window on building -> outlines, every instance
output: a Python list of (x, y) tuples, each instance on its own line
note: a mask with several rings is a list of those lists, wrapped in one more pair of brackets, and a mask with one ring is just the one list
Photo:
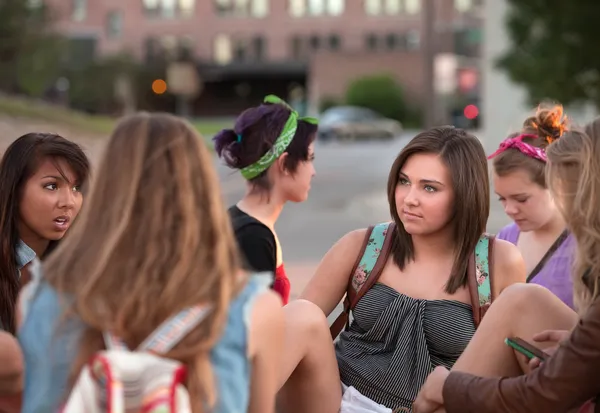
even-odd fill
[(232, 41), (233, 47), (232, 46), (233, 52), (233, 60), (235, 61), (242, 62), (248, 60), (250, 53), (247, 40), (239, 38)]
[(382, 4), (381, 0), (364, 0), (365, 13), (369, 15), (377, 15), (381, 14), (382, 10)]
[(390, 15), (399, 15), (402, 10), (402, 0), (385, 0), (385, 14)]
[(400, 45), (400, 39), (398, 35), (394, 33), (391, 33), (385, 36), (385, 44), (387, 49), (389, 50), (393, 50), (397, 49)]
[(472, 9), (473, 5), (473, 0), (454, 0), (454, 4), (455, 8), (458, 12), (464, 13), (467, 12)]
[(151, 17), (171, 18), (182, 17), (189, 17), (193, 16), (196, 0), (142, 0), (145, 13)]
[(341, 47), (341, 39), (339, 35), (333, 34), (329, 36), (329, 47), (330, 49), (335, 51), (340, 49)]
[(303, 17), (306, 13), (306, 4), (304, 0), (289, 0), (288, 8), (289, 10), (289, 14), (293, 17)]
[(421, 0), (405, 0), (405, 9), (407, 13), (412, 14), (416, 14), (420, 12), (421, 10)]
[(299, 60), (304, 57), (303, 56), (303, 42), (301, 37), (297, 36), (293, 36), (290, 40), (291, 57), (294, 59)]
[(262, 18), (267, 16), (269, 11), (269, 0), (253, 0), (252, 3), (251, 13), (253, 17), (258, 18)]
[(327, 13), (332, 16), (339, 16), (343, 14), (345, 9), (345, 0), (328, 0), (327, 5)]
[(253, 40), (254, 58), (259, 61), (264, 59), (266, 54), (266, 39), (262, 36), (256, 36)]
[(159, 49), (156, 38), (151, 37), (147, 37), (144, 43), (144, 54), (146, 63), (149, 64), (154, 63), (158, 56), (158, 49)]
[(230, 63), (233, 59), (233, 55), (232, 44), (231, 40), (229, 36), (224, 34), (220, 34), (215, 37), (213, 49), (213, 53), (215, 62), (222, 65)]
[(175, 18), (176, 14), (176, 4), (177, 0), (161, 0), (162, 5), (160, 13), (161, 17), (169, 19), (171, 18)]
[(268, 14), (269, 6), (269, 0), (213, 0), (214, 2), (216, 14), (222, 16), (253, 17), (261, 18), (266, 16)]
[(414, 30), (409, 32), (406, 35), (406, 46), (408, 50), (418, 50), (420, 46), (420, 34), (418, 31)]
[(184, 17), (191, 17), (194, 15), (195, 1), (196, 0), (179, 0), (179, 11), (181, 16)]
[(117, 39), (122, 36), (123, 28), (123, 13), (119, 10), (116, 10), (108, 12), (106, 20), (106, 26), (107, 38), (112, 39)]
[(313, 50), (318, 50), (321, 46), (321, 41), (320, 37), (316, 35), (312, 35), (309, 40), (310, 48)]
[(87, 13), (87, 0), (73, 0), (72, 3), (72, 20), (75, 21), (82, 21), (86, 19)]
[(371, 51), (376, 50), (377, 50), (378, 46), (378, 39), (377, 35), (373, 33), (370, 33), (365, 36), (365, 45), (367, 49)]
[(294, 17), (303, 17), (307, 15), (314, 16), (321, 16), (326, 15), (335, 16), (339, 16), (344, 13), (346, 0), (288, 0), (288, 10), (290, 15)]
[(169, 60), (173, 60), (178, 57), (179, 47), (179, 42), (176, 36), (172, 35), (169, 35), (161, 37), (160, 42), (161, 50), (164, 57)]
[(184, 36), (179, 39), (179, 58), (185, 60), (189, 60), (193, 59), (194, 55), (194, 39), (190, 36)]
[(324, 14), (325, 10), (325, 0), (306, 0), (308, 8), (308, 14), (312, 16), (320, 16)]

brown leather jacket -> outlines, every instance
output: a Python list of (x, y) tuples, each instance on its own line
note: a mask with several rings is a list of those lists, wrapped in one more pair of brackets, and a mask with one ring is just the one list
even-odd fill
[[(565, 412), (583, 405), (587, 401), (600, 394), (600, 298), (597, 298), (575, 328), (568, 340), (561, 344), (553, 356), (530, 374), (512, 378), (483, 378), (460, 372), (451, 372), (444, 385), (443, 396), (447, 413), (555, 413)], [(596, 403), (595, 412), (600, 412), (600, 405)]]

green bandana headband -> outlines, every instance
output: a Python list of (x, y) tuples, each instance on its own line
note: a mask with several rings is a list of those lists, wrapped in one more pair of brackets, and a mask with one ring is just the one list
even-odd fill
[(269, 95), (264, 98), (264, 103), (281, 104), (287, 107), (291, 112), (289, 117), (284, 126), (282, 131), (277, 139), (271, 149), (256, 162), (242, 169), (241, 174), (245, 179), (250, 180), (256, 177), (266, 170), (285, 152), (292, 140), (296, 132), (299, 120), (314, 124), (318, 124), (317, 118), (302, 117), (282, 99), (274, 95)]

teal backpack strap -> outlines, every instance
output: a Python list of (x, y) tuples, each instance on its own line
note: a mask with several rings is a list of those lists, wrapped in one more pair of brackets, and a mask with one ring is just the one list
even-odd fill
[(367, 230), (361, 251), (353, 268), (347, 289), (346, 296), (344, 300), (344, 310), (333, 323), (330, 329), (333, 338), (337, 337), (343, 328), (348, 326), (350, 313), (362, 297), (377, 281), (389, 257), (395, 225), (392, 221), (375, 225)]
[(474, 265), (469, 265), (469, 285), (471, 289), (471, 295), (473, 306), (473, 310), (475, 325), (478, 326), (485, 313), (493, 301), (492, 288), (493, 279), (492, 271), (493, 246), (495, 238), (493, 235), (485, 234), (479, 239), (474, 252)]

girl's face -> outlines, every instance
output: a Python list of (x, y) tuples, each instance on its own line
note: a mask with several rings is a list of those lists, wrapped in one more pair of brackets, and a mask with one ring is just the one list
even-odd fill
[(493, 182), (495, 191), (504, 208), (505, 213), (513, 220), (522, 232), (534, 231), (545, 226), (557, 212), (556, 206), (549, 190), (532, 181), (526, 170), (517, 170), (501, 177), (493, 173)]
[(308, 148), (308, 160), (298, 163), (296, 170), (293, 174), (286, 171), (280, 168), (281, 172), (278, 178), (278, 182), (285, 199), (292, 202), (302, 202), (307, 199), (310, 191), (312, 178), (317, 174), (313, 163), (315, 155), (314, 143), (311, 143)]
[(19, 206), (19, 234), (25, 243), (34, 243), (41, 240), (52, 241), (61, 240), (78, 214), (82, 205), (83, 200), (77, 177), (68, 163), (60, 159), (47, 159), (42, 161), (37, 171), (28, 179), (24, 185)]
[(398, 214), (406, 232), (412, 235), (427, 235), (442, 230), (450, 222), (453, 210), (454, 194), (451, 177), (448, 169), (437, 154), (414, 154), (407, 159), (400, 172), (395, 194), (395, 198)]

